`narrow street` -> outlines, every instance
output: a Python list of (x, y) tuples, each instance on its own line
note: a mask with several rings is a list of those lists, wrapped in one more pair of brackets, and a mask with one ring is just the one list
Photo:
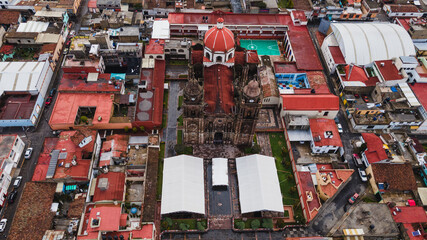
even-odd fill
[(170, 157), (175, 155), (174, 146), (176, 145), (177, 133), (177, 120), (181, 113), (178, 109), (178, 95), (180, 91), (180, 85), (179, 87), (180, 82), (176, 81), (171, 81), (169, 85), (168, 111), (167, 120), (167, 126), (163, 133), (166, 145), (165, 157)]

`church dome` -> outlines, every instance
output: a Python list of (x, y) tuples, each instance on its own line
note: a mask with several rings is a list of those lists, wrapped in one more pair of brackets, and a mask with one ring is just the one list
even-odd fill
[(235, 45), (234, 36), (232, 32), (227, 28), (223, 26), (224, 20), (220, 17), (217, 21), (217, 26), (214, 27), (208, 30), (205, 34), (204, 43), (205, 47), (209, 48), (212, 52), (227, 52), (231, 49), (233, 49)]

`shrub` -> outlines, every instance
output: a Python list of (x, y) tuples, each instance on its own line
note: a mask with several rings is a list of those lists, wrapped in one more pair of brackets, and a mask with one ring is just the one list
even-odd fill
[(165, 222), (167, 223), (169, 227), (172, 227), (173, 223), (172, 219), (167, 217), (166, 219), (165, 217)]
[(132, 130), (135, 134), (137, 132), (137, 128), (135, 127), (133, 127)]
[(251, 228), (254, 229), (258, 229), (260, 226), (261, 225), (259, 220), (257, 219), (253, 220), (252, 220), (251, 224)]
[(183, 231), (187, 231), (189, 229), (189, 225), (184, 223), (180, 223), (179, 225), (179, 229), (181, 229)]
[(81, 122), (87, 123), (88, 121), (88, 117), (86, 116), (81, 116), (80, 119)]
[(290, 151), (286, 148), (288, 147), (282, 147), (281, 150), (283, 155), (287, 155), (289, 152)]
[(144, 126), (140, 126), (139, 128), (141, 131), (145, 131), (145, 127)]
[(197, 229), (200, 231), (205, 231), (205, 228), (201, 222), (197, 222)]
[(126, 133), (129, 131), (129, 127), (127, 126), (126, 127), (125, 125), (124, 130)]
[(245, 228), (245, 223), (241, 221), (237, 222), (235, 222), (235, 228), (242, 230)]
[(286, 224), (285, 223), (282, 219), (278, 219), (277, 222), (277, 227), (281, 228), (285, 227)]
[(294, 177), (293, 176), (292, 174), (291, 174), (287, 176), (287, 179), (290, 181), (292, 181)]
[(260, 153), (261, 149), (261, 147), (257, 144), (253, 144), (255, 145), (251, 147), (247, 147), (244, 149), (244, 153), (247, 154), (256, 154)]
[(296, 193), (297, 189), (296, 190), (296, 186), (292, 186), (289, 191), (292, 195), (293, 194)]
[(263, 220), (262, 226), (263, 228), (272, 229), (274, 227), (273, 222), (274, 221), (270, 218), (266, 218), (264, 219)]
[(163, 229), (167, 229), (169, 226), (167, 222), (168, 221), (163, 220), (161, 223), (161, 226)]

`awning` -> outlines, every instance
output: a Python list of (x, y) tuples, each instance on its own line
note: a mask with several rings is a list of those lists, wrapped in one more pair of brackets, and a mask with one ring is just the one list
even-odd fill
[(224, 158), (213, 158), (212, 161), (212, 185), (215, 186), (228, 186), (229, 181), (228, 178), (228, 159)]

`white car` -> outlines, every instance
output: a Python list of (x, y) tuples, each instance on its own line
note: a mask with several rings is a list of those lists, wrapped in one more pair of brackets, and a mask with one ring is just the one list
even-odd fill
[(20, 185), (22, 180), (22, 176), (18, 176), (15, 180), (13, 184), (14, 189), (15, 188), (19, 188)]
[(4, 232), (5, 228), (6, 228), (7, 220), (8, 219), (4, 219), (0, 220), (0, 232)]
[(33, 148), (29, 147), (31, 148), (27, 148), (26, 152), (25, 150), (25, 156), (24, 154), (25, 159), (30, 159), (33, 151)]
[(365, 182), (368, 180), (367, 177), (366, 172), (363, 170), (359, 168), (358, 167), (358, 171), (362, 181)]
[(339, 133), (343, 133), (343, 129), (341, 124), (339, 122), (337, 125), (338, 131)]

